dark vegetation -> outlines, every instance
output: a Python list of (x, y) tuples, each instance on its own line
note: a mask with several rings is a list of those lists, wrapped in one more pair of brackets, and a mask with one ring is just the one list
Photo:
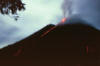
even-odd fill
[(16, 14), (17, 12), (18, 11), (25, 10), (24, 4), (25, 6), (24, 2), (23, 4), (21, 0), (0, 0), (0, 13), (3, 14), (7, 14), (11, 13), (12, 14)]
[(8, 14), (17, 15), (17, 16), (14, 17), (15, 20), (18, 20), (19, 16), (18, 15), (17, 12), (20, 11), (25, 10), (25, 4), (21, 1), (23, 0), (0, 0), (0, 13), (4, 15), (10, 15)]

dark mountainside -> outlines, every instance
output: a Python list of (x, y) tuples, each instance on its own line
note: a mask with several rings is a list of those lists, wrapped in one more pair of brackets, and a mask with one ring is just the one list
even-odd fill
[(0, 51), (0, 64), (7, 65), (12, 64), (10, 65), (25, 66), (100, 66), (100, 57), (99, 59), (100, 53), (100, 31), (97, 30), (89, 26), (88, 26), (81, 24), (71, 24), (69, 25), (57, 26), (56, 28), (43, 37), (40, 37), (42, 34), (50, 28), (54, 26), (55, 25), (49, 25), (44, 28), (38, 32), (25, 39), (21, 41), (16, 43), (16, 44), (6, 47), (1, 50)]

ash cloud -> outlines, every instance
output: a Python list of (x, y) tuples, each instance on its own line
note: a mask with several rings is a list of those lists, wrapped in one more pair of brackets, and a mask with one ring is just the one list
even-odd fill
[(70, 0), (64, 0), (63, 5), (62, 3), (62, 8), (64, 17), (66, 17), (67, 14), (67, 16), (70, 15), (72, 10), (71, 11), (72, 1)]
[[(71, 13), (67, 16), (71, 19), (72, 18), (76, 18), (76, 16), (80, 18), (82, 20), (84, 20), (84, 24), (87, 24), (95, 28), (100, 30), (100, 0), (64, 0), (63, 6), (61, 7), (63, 7), (63, 11), (66, 13)], [(72, 4), (69, 3), (70, 1), (71, 3)]]

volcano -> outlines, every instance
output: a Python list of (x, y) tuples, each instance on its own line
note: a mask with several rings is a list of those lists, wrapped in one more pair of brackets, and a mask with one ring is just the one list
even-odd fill
[(21, 41), (9, 46), (4, 48), (1, 50), (0, 51), (0, 63), (2, 62), (3, 66), (5, 64), (3, 63), (10, 64), (11, 62), (11, 66), (13, 64), (19, 65), (23, 65), (24, 64), (25, 66), (29, 65), (30, 66), (36, 65), (34, 66), (100, 66), (99, 60), (100, 50), (100, 31), (99, 31), (92, 27), (86, 25), (80, 24), (67, 24), (69, 25), (58, 26), (54, 29), (45, 35), (46, 36), (41, 37), (39, 37), (51, 28), (56, 26), (52, 25), (49, 25), (45, 27), (39, 31), (25, 39)]

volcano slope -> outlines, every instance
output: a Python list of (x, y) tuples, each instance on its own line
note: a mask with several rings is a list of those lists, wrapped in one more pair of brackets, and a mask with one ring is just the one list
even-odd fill
[(13, 65), (12, 64), (19, 66), (17, 65), (22, 65), (27, 66), (27, 65), (31, 66), (35, 65), (36, 66), (100, 66), (100, 57), (99, 59), (100, 53), (100, 31), (97, 30), (92, 27), (86, 25), (80, 24), (67, 24), (69, 25), (58, 26), (54, 29), (44, 36), (41, 37), (42, 33), (43, 34), (51, 28), (55, 26), (53, 25), (49, 25), (45, 27), (41, 30), (32, 35), (25, 39), (21, 41), (9, 46), (4, 48), (1, 50), (0, 51), (0, 63), (2, 63), (4, 65), (9, 64)]

